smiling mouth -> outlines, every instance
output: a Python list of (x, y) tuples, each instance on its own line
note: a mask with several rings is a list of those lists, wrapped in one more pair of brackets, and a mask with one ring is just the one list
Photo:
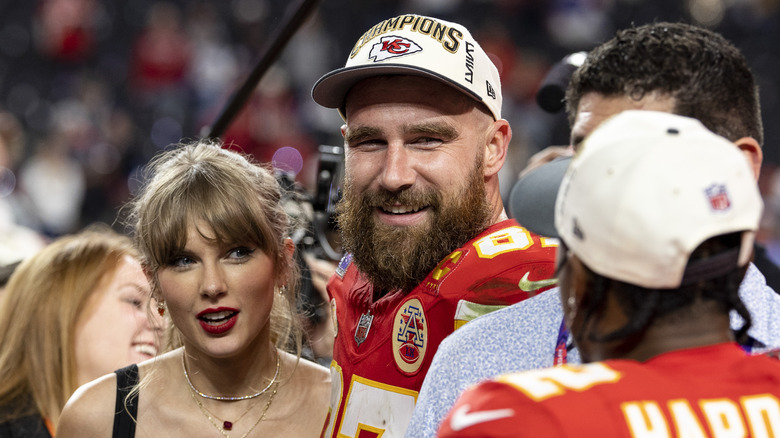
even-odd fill
[(223, 324), (238, 313), (234, 311), (229, 311), (225, 310), (227, 311), (223, 311), (205, 314), (198, 317), (198, 319), (207, 324), (217, 326)]
[(427, 206), (422, 207), (402, 206), (396, 206), (380, 207), (381, 211), (388, 214), (403, 214), (416, 213), (427, 208)]
[(158, 352), (157, 348), (153, 344), (143, 343), (133, 344), (133, 349), (138, 353), (152, 357), (156, 356)]

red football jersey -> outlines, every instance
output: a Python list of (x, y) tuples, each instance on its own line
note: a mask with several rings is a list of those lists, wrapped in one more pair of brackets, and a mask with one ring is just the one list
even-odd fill
[(748, 356), (735, 342), (676, 351), (658, 356), (644, 363), (628, 360), (611, 360), (576, 366), (569, 365), (506, 375), (478, 384), (463, 393), (440, 427), (438, 437), (690, 437), (780, 437), (780, 361), (764, 356)]
[(350, 254), (344, 257), (328, 286), (336, 333), (331, 371), (333, 384), (329, 420), (322, 435), (336, 437), (402, 437), (410, 420), (418, 393), (435, 351), (442, 340), (459, 326), (478, 316), (525, 299), (553, 286), (555, 250), (557, 241), (532, 234), (511, 219), (492, 226), (441, 261), (422, 283), (407, 295), (397, 291), (372, 303), (373, 288), (352, 264)]

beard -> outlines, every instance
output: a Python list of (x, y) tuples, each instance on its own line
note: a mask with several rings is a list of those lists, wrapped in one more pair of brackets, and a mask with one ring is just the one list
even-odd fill
[[(374, 285), (374, 296), (378, 297), (399, 289), (407, 293), (420, 284), (442, 259), (480, 233), (490, 225), (491, 209), (487, 198), (481, 158), (460, 190), (447, 197), (435, 189), (407, 189), (397, 192), (391, 192), (383, 189), (358, 193), (346, 177), (342, 200), (337, 207), (337, 222), (341, 232), (343, 249), (353, 255), (353, 260), (361, 272)], [(429, 208), (428, 217), (421, 223), (411, 226), (391, 226), (376, 220), (375, 213), (378, 207), (389, 207), (396, 203), (408, 206)]]

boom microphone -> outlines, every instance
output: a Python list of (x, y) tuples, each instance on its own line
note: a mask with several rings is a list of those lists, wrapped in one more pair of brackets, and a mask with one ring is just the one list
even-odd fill
[(255, 67), (241, 87), (237, 90), (217, 120), (211, 127), (205, 126), (201, 132), (208, 132), (208, 137), (213, 139), (222, 136), (237, 114), (243, 107), (262, 77), (279, 56), (291, 38), (305, 21), (320, 0), (302, 0), (292, 13), (288, 12), (285, 18), (285, 22), (269, 40), (271, 44), (267, 45)]

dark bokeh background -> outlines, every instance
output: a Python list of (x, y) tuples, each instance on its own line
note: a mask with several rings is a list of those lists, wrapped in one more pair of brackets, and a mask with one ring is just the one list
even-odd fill
[[(0, 149), (0, 229), (8, 222), (23, 225), (51, 237), (76, 230), (93, 221), (114, 222), (119, 207), (138, 186), (138, 170), (155, 152), (184, 138), (196, 138), (216, 119), (234, 90), (242, 83), (289, 8), (299, 3), (293, 0), (152, 1), (148, 0), (0, 0), (0, 112), (0, 136), (10, 151), (5, 155)], [(779, 161), (778, 85), (780, 68), (780, 13), (778, 0), (473, 0), (323, 0), (312, 17), (291, 41), (278, 63), (271, 68), (223, 138), (240, 148), (292, 172), (305, 190), (314, 191), (319, 144), (341, 144), (337, 112), (318, 107), (310, 98), (311, 85), (324, 73), (343, 64), (355, 40), (369, 27), (383, 19), (403, 13), (421, 13), (459, 22), (467, 26), (500, 66), (504, 89), (504, 115), (512, 123), (515, 135), (502, 183), (505, 196), (529, 156), (543, 147), (567, 142), (567, 127), (562, 115), (549, 115), (538, 108), (533, 97), (548, 68), (569, 53), (588, 49), (612, 36), (616, 29), (652, 21), (683, 21), (700, 24), (721, 32), (744, 52), (760, 81), (766, 135), (765, 164), (761, 184), (767, 200), (767, 214), (761, 238), (773, 250), (777, 212), (775, 169)]]

